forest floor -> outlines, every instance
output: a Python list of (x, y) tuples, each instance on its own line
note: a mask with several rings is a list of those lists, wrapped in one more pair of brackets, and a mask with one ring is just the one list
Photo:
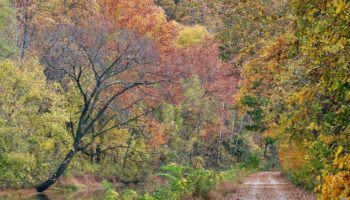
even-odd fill
[(284, 178), (280, 172), (260, 172), (251, 175), (247, 177), (245, 181), (239, 187), (238, 192), (228, 195), (224, 200), (315, 200), (316, 198), (315, 196), (307, 192), (300, 188), (295, 187), (295, 186)]

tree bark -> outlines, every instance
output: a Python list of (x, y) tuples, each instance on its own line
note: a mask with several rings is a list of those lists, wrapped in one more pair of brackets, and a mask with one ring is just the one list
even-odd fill
[(25, 21), (26, 19), (24, 26), (22, 41), (21, 41), (19, 49), (20, 49), (20, 58), (23, 59), (25, 55), (26, 50), (28, 46), (30, 39), (29, 26), (25, 23), (27, 23), (28, 17), (26, 13), (25, 16)]
[(128, 141), (128, 145), (124, 156), (123, 163), (123, 169), (127, 168), (126, 167), (126, 163), (129, 155), (128, 156), (130, 148), (132, 140), (132, 137), (130, 137)]
[(73, 149), (69, 151), (65, 158), (52, 176), (48, 179), (35, 187), (38, 193), (39, 192), (43, 192), (49, 188), (52, 185), (57, 182), (58, 179), (63, 175), (72, 159), (75, 155), (78, 152), (74, 149)]

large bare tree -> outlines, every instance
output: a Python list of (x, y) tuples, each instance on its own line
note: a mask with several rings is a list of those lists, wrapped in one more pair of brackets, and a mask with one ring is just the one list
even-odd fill
[[(82, 152), (86, 153), (91, 145), (93, 145), (93, 138), (99, 137), (121, 127), (134, 120), (139, 118), (147, 113), (147, 109), (140, 113), (134, 114), (130, 112), (140, 101), (143, 97), (137, 91), (141, 89), (162, 81), (160, 77), (155, 74), (157, 63), (160, 57), (152, 45), (152, 41), (146, 38), (138, 36), (125, 30), (120, 30), (106, 20), (94, 18), (81, 24), (60, 24), (54, 29), (43, 36), (41, 62), (47, 66), (47, 74), (50, 79), (60, 80), (62, 83), (68, 82), (72, 83), (79, 92), (82, 102), (77, 119), (69, 123), (72, 134), (72, 145), (69, 151), (54, 173), (47, 180), (36, 186), (37, 192), (43, 192), (56, 182), (60, 176), (64, 173), (72, 159), (77, 153)], [(103, 152), (114, 147), (106, 147), (107, 148), (99, 151)], [(132, 97), (128, 98), (130, 93)]]

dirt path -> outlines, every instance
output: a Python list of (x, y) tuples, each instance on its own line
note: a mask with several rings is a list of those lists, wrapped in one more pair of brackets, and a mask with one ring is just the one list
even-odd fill
[(245, 181), (240, 187), (237, 193), (228, 196), (225, 200), (313, 200), (316, 198), (299, 188), (297, 188), (289, 182), (282, 176), (280, 172), (261, 172), (252, 175), (248, 177)]

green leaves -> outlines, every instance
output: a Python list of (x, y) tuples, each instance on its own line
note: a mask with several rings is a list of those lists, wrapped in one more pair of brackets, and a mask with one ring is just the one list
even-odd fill
[(15, 35), (15, 23), (16, 18), (15, 17), (15, 13), (11, 6), (11, 4), (9, 0), (0, 0), (0, 59), (3, 58), (7, 58), (15, 55), (17, 50), (16, 46)]
[(114, 190), (113, 185), (109, 182), (105, 180), (102, 182), (102, 186), (103, 186), (105, 190), (105, 195), (104, 193), (105, 198), (103, 199), (108, 200), (118, 200), (119, 194)]
[[(16, 63), (8, 60), (4, 60), (0, 62), (0, 77), (1, 81), (0, 86), (1, 93), (0, 98), (0, 143), (4, 145), (0, 149), (2, 157), (0, 161), (0, 187), (5, 185), (8, 187), (28, 187), (45, 176), (45, 172), (51, 171), (53, 166), (66, 150), (68, 143), (69, 136), (65, 124), (68, 119), (65, 109), (65, 102), (60, 89), (55, 85), (46, 82), (46, 78), (43, 73), (42, 68), (36, 61), (32, 60)], [(53, 164), (49, 167), (47, 163)]]
[(186, 194), (190, 194), (201, 197), (207, 197), (208, 193), (215, 187), (218, 182), (219, 177), (211, 170), (207, 170), (202, 168), (194, 169), (188, 166), (182, 166), (175, 163), (161, 167), (162, 172), (157, 175), (164, 177), (168, 181), (168, 185), (157, 189), (154, 194), (155, 198), (160, 200), (163, 199), (180, 200)]
[(257, 98), (250, 96), (245, 96), (242, 101), (242, 104), (246, 105), (250, 107), (254, 107), (259, 105), (259, 100)]

